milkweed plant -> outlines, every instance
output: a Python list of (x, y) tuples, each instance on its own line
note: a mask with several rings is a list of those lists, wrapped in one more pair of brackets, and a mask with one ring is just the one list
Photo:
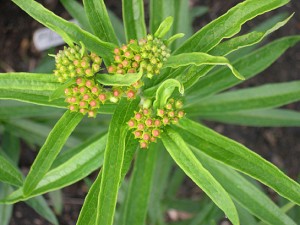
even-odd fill
[[(259, 29), (240, 34), (242, 25), (251, 19), (287, 4), (289, 0), (246, 0), (236, 5), (223, 15), (192, 34), (187, 0), (173, 1), (150, 0), (149, 7), (150, 11), (149, 30), (146, 25), (144, 17), (144, 2), (140, 0), (122, 0), (123, 24), (107, 10), (103, 0), (83, 0), (83, 5), (76, 1), (61, 0), (62, 4), (78, 22), (80, 26), (62, 19), (34, 0), (11, 0), (37, 21), (59, 34), (68, 45), (49, 57), (55, 59), (55, 69), (50, 73), (0, 73), (0, 92), (2, 115), (6, 113), (6, 118), (18, 118), (3, 120), (4, 131), (0, 159), (1, 208), (11, 209), (12, 204), (23, 201), (53, 224), (58, 224), (56, 217), (42, 195), (48, 192), (55, 200), (60, 189), (83, 179), (90, 181), (90, 186), (76, 224), (81, 225), (115, 225), (169, 224), (165, 219), (165, 211), (171, 208), (189, 212), (191, 217), (179, 224), (217, 224), (219, 218), (228, 218), (233, 225), (244, 224), (297, 225), (298, 220), (287, 215), (288, 211), (300, 204), (300, 186), (272, 164), (245, 146), (218, 133), (202, 124), (202, 119), (249, 126), (300, 126), (300, 112), (276, 108), (300, 99), (300, 81), (283, 82), (242, 89), (227, 90), (258, 74), (269, 66), (288, 49), (300, 41), (299, 35), (283, 37), (266, 44), (257, 45), (269, 34), (285, 25), (292, 16), (278, 16), (263, 23)], [(18, 156), (16, 137), (12, 135), (14, 128), (22, 125), (24, 130), (32, 128), (36, 132), (23, 132), (26, 141), (33, 140), (41, 147), (26, 176), (17, 166)], [(182, 201), (175, 196), (186, 174), (206, 195), (201, 201)], [(51, 113), (58, 108), (65, 110), (54, 111), (62, 115), (45, 138), (41, 138), (43, 124), (39, 124), (39, 120), (22, 120), (22, 115), (27, 117), (44, 116), (44, 120), (51, 121)], [(272, 201), (253, 180), (258, 181), (277, 192), (287, 204), (281, 208)], [(87, 177), (93, 172), (98, 170), (99, 174), (94, 182)], [(0, 223), (8, 224), (4, 213)]]

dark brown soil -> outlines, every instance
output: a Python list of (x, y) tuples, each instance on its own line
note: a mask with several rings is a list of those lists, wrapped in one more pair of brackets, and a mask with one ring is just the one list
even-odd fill
[[(299, 175), (300, 169), (300, 128), (256, 128), (241, 126), (236, 126), (210, 122), (207, 124), (219, 132), (227, 136), (244, 144), (281, 168), (290, 176), (295, 179)], [(42, 26), (17, 7), (10, 1), (0, 1), (0, 72), (23, 71), (30, 71), (35, 68), (42, 54), (36, 51), (32, 43), (32, 37), (33, 31)], [(256, 86), (264, 83), (288, 81), (299, 79), (300, 69), (300, 43), (297, 46), (289, 50), (270, 68), (265, 71), (260, 75), (242, 84), (241, 87), (252, 86)], [(64, 210), (62, 216), (58, 216), (61, 225), (74, 225), (86, 192), (86, 186), (81, 182), (63, 190), (64, 196)], [(199, 4), (209, 6), (209, 12), (206, 16), (199, 18), (194, 22), (194, 26), (198, 29), (225, 12), (239, 1), (203, 0), (201, 1), (191, 0), (191, 5), (197, 5)], [(33, 210), (23, 203), (19, 203), (14, 206), (14, 214), (10, 225), (47, 225), (48, 223), (36, 214)], [(270, 36), (271, 40), (279, 37), (296, 34), (300, 34), (300, 1), (292, 0), (289, 4), (278, 11), (297, 12), (288, 24)], [(63, 9), (57, 0), (45, 0), (41, 3), (61, 16), (69, 19), (70, 17)], [(121, 14), (120, 1), (110, 1), (106, 4), (119, 15)], [(251, 27), (259, 21), (262, 21), (275, 13), (271, 13), (262, 16), (253, 22), (248, 23), (247, 26)], [(288, 108), (296, 110), (300, 109), (300, 103), (289, 104)], [(28, 162), (21, 161), (22, 166), (27, 166)]]

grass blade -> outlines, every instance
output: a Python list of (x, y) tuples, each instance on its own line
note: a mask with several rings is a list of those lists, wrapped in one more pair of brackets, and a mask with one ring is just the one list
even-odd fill
[(11, 162), (11, 161), (7, 159), (2, 155), (0, 153), (0, 181), (11, 185), (19, 187), (20, 186), (23, 184), (23, 181), (21, 173), (19, 172)]

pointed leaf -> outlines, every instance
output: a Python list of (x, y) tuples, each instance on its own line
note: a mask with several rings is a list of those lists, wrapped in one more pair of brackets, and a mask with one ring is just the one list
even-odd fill
[(118, 45), (118, 40), (115, 33), (111, 22), (109, 18), (107, 10), (103, 0), (85, 0), (83, 2), (84, 4), (84, 8), (90, 24), (96, 36), (107, 42), (111, 42), (117, 45)]
[(138, 39), (142, 38), (146, 36), (146, 28), (144, 16), (144, 4), (142, 0), (122, 0), (123, 19), (124, 23), (125, 30), (127, 42), (131, 39)]
[(204, 126), (190, 120), (184, 118), (180, 120), (179, 125), (181, 129), (188, 133), (188, 135), (183, 135), (184, 139), (191, 145), (194, 147), (199, 148), (206, 154), (217, 160), (222, 162), (258, 180), (273, 189), (281, 195), (290, 200), (300, 205), (300, 185), (296, 182), (288, 177), (275, 166), (244, 146), (234, 141), (223, 136)]
[[(13, 205), (0, 204), (0, 212), (1, 224), (4, 225), (9, 225), (12, 216), (13, 210)], [(9, 194), (12, 190), (12, 189), (9, 184), (0, 183), (0, 199), (4, 198), (5, 196), (9, 195)]]
[(39, 152), (26, 178), (24, 185), (24, 196), (28, 195), (33, 192), (38, 183), (39, 183), (50, 168), (53, 162), (63, 146), (72, 132), (78, 124), (82, 119), (83, 115), (78, 113), (74, 113), (67, 111), (61, 118), (50, 133), (45, 143)]
[(9, 160), (4, 157), (5, 156), (0, 155), (0, 181), (5, 183), (10, 184), (17, 187), (22, 185), (23, 183), (22, 175), (21, 174)]
[(161, 39), (162, 38), (168, 33), (172, 26), (174, 18), (170, 16), (168, 17), (163, 20), (158, 28), (154, 34), (154, 36)]
[(223, 188), (215, 179), (202, 165), (196, 158), (195, 156), (183, 140), (179, 134), (169, 127), (166, 128), (166, 132), (162, 133), (162, 139), (165, 146), (171, 156), (175, 161), (188, 176), (209, 196), (215, 203), (220, 209), (222, 209), (227, 216), (233, 224), (239, 224), (239, 220), (237, 212), (235, 207), (231, 199), (228, 194)]
[(246, 79), (241, 75), (239, 73), (231, 64), (225, 57), (219, 56), (215, 56), (209, 55), (205, 53), (199, 53), (193, 52), (195, 53), (185, 53), (173, 56), (172, 56), (164, 63), (164, 67), (178, 68), (179, 67), (191, 65), (201, 66), (202, 65), (224, 65), (228, 67), (236, 77), (242, 80)]

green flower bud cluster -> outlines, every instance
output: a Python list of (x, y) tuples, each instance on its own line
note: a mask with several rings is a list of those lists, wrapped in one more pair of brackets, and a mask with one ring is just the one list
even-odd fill
[(151, 35), (146, 36), (148, 37), (138, 40), (140, 41), (131, 40), (128, 44), (114, 50), (114, 63), (108, 67), (108, 72), (114, 74), (121, 74), (134, 73), (138, 72), (142, 68), (148, 78), (152, 78), (153, 76), (159, 74), (164, 62), (170, 55), (170, 51), (161, 39), (155, 38)]
[(64, 47), (64, 50), (60, 50), (55, 57), (56, 64), (56, 68), (54, 71), (55, 76), (57, 77), (58, 81), (62, 83), (66, 81), (71, 78), (82, 77), (90, 77), (94, 76), (98, 72), (99, 72), (102, 61), (102, 59), (94, 53), (89, 54), (82, 48), (78, 46), (74, 46), (72, 47)]
[(138, 112), (135, 112), (135, 115), (128, 122), (129, 129), (133, 129), (133, 133), (136, 139), (139, 139), (140, 147), (144, 149), (148, 147), (151, 142), (156, 142), (157, 138), (160, 138), (160, 135), (163, 131), (164, 126), (171, 124), (175, 124), (178, 123), (179, 119), (185, 115), (184, 111), (181, 109), (183, 104), (181, 100), (175, 101), (174, 99), (170, 99), (163, 109), (158, 109), (156, 115), (154, 113), (152, 109), (141, 108)]

